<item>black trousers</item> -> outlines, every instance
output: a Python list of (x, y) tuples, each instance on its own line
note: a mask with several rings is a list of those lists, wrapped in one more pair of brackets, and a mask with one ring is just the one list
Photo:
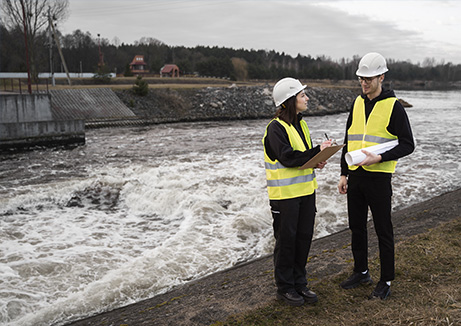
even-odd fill
[(368, 240), (367, 227), (368, 207), (370, 208), (379, 244), (379, 252), (381, 272), (380, 280), (385, 281), (391, 281), (395, 278), (394, 242), (393, 227), (391, 219), (391, 207), (392, 189), (390, 177), (374, 177), (350, 175), (348, 179), (347, 198), (348, 209), (349, 227), (352, 232), (352, 251), (354, 259), (354, 272), (362, 272), (368, 269)]
[(270, 201), (273, 219), (273, 228), (276, 241), (274, 252), (275, 279), (278, 290), (283, 292), (294, 289), (301, 289), (307, 285), (306, 274), (306, 264), (312, 241), (314, 226), (316, 209), (315, 204), (315, 193), (311, 195), (290, 199)]

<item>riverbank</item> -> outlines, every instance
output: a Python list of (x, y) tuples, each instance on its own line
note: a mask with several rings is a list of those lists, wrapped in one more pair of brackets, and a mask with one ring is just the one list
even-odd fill
[[(276, 113), (272, 97), (272, 85), (241, 86), (233, 85), (225, 87), (190, 88), (150, 88), (146, 96), (135, 95), (131, 90), (113, 90), (123, 103), (133, 111), (138, 118), (150, 123), (226, 120), (263, 119), (271, 118)], [(348, 112), (352, 102), (358, 94), (357, 90), (345, 88), (310, 87), (306, 91), (310, 99), (309, 108), (303, 115), (310, 116), (320, 116)]]
[[(334, 312), (330, 313), (327, 303), (332, 301), (335, 294), (328, 292), (328, 286), (338, 287), (337, 283), (351, 272), (352, 266), (349, 229), (314, 241), (307, 266), (310, 284), (320, 297), (320, 301), (316, 306), (318, 310), (306, 305), (298, 310), (278, 304), (275, 299), (275, 285), (273, 279), (272, 256), (267, 256), (203, 278), (147, 300), (69, 324), (73, 326), (108, 325), (247, 325), (265, 325), (284, 324), (279, 320), (290, 320), (290, 324), (296, 325), (295, 316), (306, 319), (309, 312), (317, 316), (321, 314), (325, 314), (324, 325), (333, 323)], [(423, 251), (423, 255), (432, 255), (436, 246), (428, 230), (457, 219), (458, 223), (447, 229), (457, 234), (451, 242), (454, 255), (451, 262), (456, 268), (450, 271), (459, 281), (460, 252), (459, 248), (461, 199), (461, 188), (417, 204), (394, 213), (393, 218), (398, 259), (406, 254), (406, 249), (399, 251), (400, 246), (416, 235), (423, 234), (429, 241)], [(423, 291), (431, 292), (432, 287), (443, 282), (435, 263), (424, 279), (411, 279), (397, 261), (397, 278), (393, 284), (393, 294), (385, 304), (375, 303), (379, 307), (398, 317), (399, 302), (404, 297), (412, 296), (412, 293), (399, 292), (399, 283), (404, 290), (406, 283), (426, 282), (430, 287)], [(358, 310), (356, 305), (362, 305), (367, 308), (366, 296), (371, 289), (361, 288), (341, 295), (345, 302), (336, 302), (342, 310), (351, 311), (351, 319)], [(446, 316), (448, 324), (454, 325), (456, 320), (461, 321), (459, 289), (444, 297), (447, 307), (436, 307), (434, 314), (446, 310), (450, 311), (450, 316)], [(377, 241), (372, 225), (369, 226), (370, 258), (372, 260), (372, 276), (377, 277), (376, 263)], [(430, 295), (423, 294), (417, 303), (424, 304), (426, 308), (433, 303)], [(417, 323), (423, 325), (435, 325), (437, 320), (423, 320)], [(270, 321), (257, 323), (263, 313)], [(245, 319), (247, 313), (256, 318), (254, 323)], [(388, 320), (380, 320), (380, 324), (386, 325), (396, 324)], [(392, 303), (396, 310), (387, 308), (388, 302)], [(373, 324), (374, 320), (368, 319), (369, 323)], [(337, 319), (336, 324), (342, 324)]]
[[(241, 85), (234, 84), (227, 86), (201, 87), (193, 88), (187, 87), (149, 88), (147, 95), (143, 96), (136, 95), (129, 89), (112, 89), (124, 104), (133, 111), (137, 118), (146, 124), (152, 124), (170, 122), (219, 121), (228, 120), (265, 119), (272, 118), (276, 110), (272, 97), (272, 86), (268, 84), (258, 85)], [(303, 116), (323, 116), (349, 112), (351, 104), (361, 91), (359, 87), (348, 85), (331, 83), (325, 84), (316, 82), (306, 87), (306, 93), (309, 97), (308, 110), (303, 112)], [(411, 107), (411, 103), (407, 103), (404, 99), (399, 99), (404, 107)]]

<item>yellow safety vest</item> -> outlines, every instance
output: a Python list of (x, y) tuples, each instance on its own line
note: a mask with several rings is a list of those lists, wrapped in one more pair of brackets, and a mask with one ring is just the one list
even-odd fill
[[(348, 130), (348, 151), (352, 151), (398, 139), (398, 137), (388, 132), (387, 129), (396, 99), (394, 96), (377, 102), (367, 120), (365, 117), (365, 107), (364, 100), (360, 95), (355, 99), (352, 115), (352, 124)], [(397, 161), (393, 160), (374, 164), (369, 166), (361, 166), (364, 170), (372, 172), (377, 172), (394, 173)], [(349, 165), (349, 170), (355, 170), (359, 167), (355, 165)]]
[[(265, 166), (269, 199), (274, 200), (279, 200), (299, 197), (312, 194), (318, 187), (314, 170), (308, 169), (301, 170), (296, 167), (285, 167), (277, 160), (271, 160), (267, 154), (264, 145)], [(277, 120), (285, 129), (288, 135), (289, 140), (293, 150), (307, 151), (303, 141), (295, 127), (277, 118), (273, 120)], [(310, 150), (311, 146), (312, 148), (309, 130), (306, 122), (301, 119), (300, 124)], [(263, 143), (267, 135), (267, 127), (262, 141)]]

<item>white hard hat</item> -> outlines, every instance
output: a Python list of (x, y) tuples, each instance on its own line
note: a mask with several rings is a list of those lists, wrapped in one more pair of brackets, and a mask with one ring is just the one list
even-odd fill
[(377, 76), (383, 74), (388, 71), (385, 58), (379, 53), (372, 52), (367, 54), (363, 56), (359, 63), (358, 68), (356, 75), (360, 77), (372, 77)]
[(301, 91), (305, 89), (308, 85), (302, 85), (300, 81), (291, 77), (287, 77), (280, 80), (274, 85), (273, 92), (273, 97), (276, 107), (280, 106), (284, 102), (291, 97), (297, 94)]

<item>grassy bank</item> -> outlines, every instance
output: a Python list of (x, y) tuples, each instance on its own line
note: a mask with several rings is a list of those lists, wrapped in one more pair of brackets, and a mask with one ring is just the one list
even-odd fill
[[(184, 89), (197, 89), (211, 87), (227, 87), (234, 85), (241, 87), (248, 86), (256, 86), (271, 85), (275, 84), (276, 80), (261, 80), (233, 81), (228, 79), (216, 78), (192, 77), (169, 78), (151, 77), (142, 77), (149, 84), (149, 88), (157, 89), (159, 88)], [(38, 88), (41, 92), (47, 89), (82, 89), (108, 87), (114, 90), (118, 90), (131, 89), (136, 81), (136, 77), (117, 77), (111, 79), (110, 83), (104, 84), (97, 83), (91, 78), (72, 78), (72, 85), (68, 85), (67, 78), (57, 78), (55, 81), (55, 86), (51, 86), (51, 81), (48, 81), (48, 86), (43, 79), (39, 85), (33, 84), (32, 88), (34, 92)], [(360, 90), (359, 84), (354, 80), (342, 80), (338, 81), (326, 80), (302, 80), (310, 87), (317, 87), (339, 89), (349, 89)], [(17, 91), (19, 90), (18, 79), (13, 79), (13, 85), (11, 85), (11, 80), (0, 80), (0, 85), (6, 84), (6, 90), (12, 91), (12, 88)], [(27, 79), (21, 79), (21, 87), (23, 92), (27, 92)]]
[[(165, 78), (145, 76), (142, 78), (148, 83), (150, 88), (167, 88), (178, 89), (189, 88), (226, 87), (233, 85), (242, 86), (249, 86), (274, 85), (277, 80), (257, 80), (235, 81), (228, 79), (208, 77), (193, 77)], [(33, 84), (32, 88), (35, 93), (37, 88), (41, 91), (46, 91), (46, 89), (71, 89), (94, 88), (108, 87), (114, 90), (118, 90), (131, 89), (135, 83), (137, 77), (134, 76), (130, 77), (120, 77), (112, 78), (108, 84), (101, 84), (97, 83), (91, 78), (72, 78), (72, 85), (68, 85), (67, 78), (55, 78), (55, 86), (51, 86), (50, 79), (47, 86), (43, 78), (39, 85)], [(461, 82), (452, 82), (448, 83), (440, 82), (415, 80), (409, 81), (395, 81), (386, 79), (383, 86), (396, 90), (457, 90), (461, 89)], [(342, 89), (349, 89), (359, 93), (360, 91), (360, 86), (356, 79), (346, 80), (310, 79), (305, 79), (301, 81), (311, 87)], [(19, 79), (0, 79), (1, 91), (19, 91)], [(27, 93), (27, 79), (20, 79), (23, 93)]]
[[(396, 245), (396, 280), (392, 282), (392, 293), (388, 300), (368, 300), (367, 296), (372, 292), (374, 286), (364, 286), (350, 290), (342, 290), (338, 284), (352, 271), (346, 271), (339, 275), (316, 284), (312, 289), (319, 295), (319, 302), (313, 305), (305, 305), (296, 309), (274, 300), (271, 304), (243, 314), (230, 317), (225, 321), (216, 322), (212, 326), (264, 325), (367, 325), (461, 325), (461, 295), (460, 291), (461, 273), (461, 217), (422, 234), (411, 237)], [(371, 275), (379, 275), (379, 262), (376, 257), (370, 264)]]

